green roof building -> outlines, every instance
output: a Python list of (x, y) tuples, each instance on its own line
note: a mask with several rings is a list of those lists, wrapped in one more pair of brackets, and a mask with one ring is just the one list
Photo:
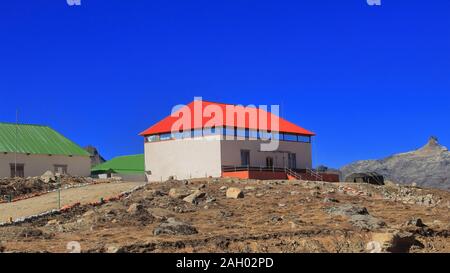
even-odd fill
[(100, 178), (113, 177), (119, 177), (123, 180), (130, 181), (146, 181), (145, 170), (145, 165), (144, 154), (140, 154), (136, 155), (132, 155), (122, 156), (116, 157), (112, 159), (94, 167), (91, 170), (92, 175), (97, 176)]
[(18, 176), (22, 177), (35, 176), (39, 176), (49, 170), (56, 173), (68, 174), (76, 176), (90, 176), (90, 154), (78, 145), (54, 130), (48, 126), (24, 124), (4, 123), (0, 123), (0, 177), (11, 177)]

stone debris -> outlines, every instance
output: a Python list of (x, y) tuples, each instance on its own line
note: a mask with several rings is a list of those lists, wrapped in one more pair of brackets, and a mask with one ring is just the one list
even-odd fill
[(388, 233), (374, 233), (372, 236), (372, 240), (370, 244), (369, 243), (366, 249), (373, 253), (380, 253), (384, 252), (397, 253), (406, 253), (410, 250), (413, 245), (417, 245), (418, 247), (422, 247), (420, 243), (416, 241), (414, 234), (407, 232), (396, 231)]
[(56, 177), (54, 173), (51, 171), (47, 171), (40, 177), (41, 181), (43, 181), (45, 183), (55, 182), (56, 181)]
[(186, 188), (171, 188), (169, 191), (168, 195), (173, 198), (180, 199), (182, 199), (190, 195), (192, 192), (190, 189)]
[(323, 203), (339, 203), (339, 200), (334, 198), (326, 197), (323, 199)]
[(326, 209), (327, 212), (333, 215), (345, 216), (349, 218), (349, 222), (354, 226), (362, 230), (369, 230), (378, 229), (386, 226), (385, 222), (374, 217), (369, 214), (368, 210), (364, 207), (347, 204), (336, 207), (331, 207)]
[[(206, 180), (191, 180), (186, 186), (181, 180), (147, 184), (135, 192), (116, 198), (107, 198), (94, 204), (85, 204), (54, 212), (6, 225), (0, 224), (1, 231), (0, 244), (7, 243), (6, 247), (10, 249), (9, 241), (32, 242), (34, 248), (39, 247), (41, 240), (57, 232), (62, 232), (69, 236), (92, 236), (86, 240), (94, 240), (98, 243), (91, 249), (83, 249), (83, 252), (195, 252), (207, 251), (216, 252), (364, 252), (437, 252), (445, 250), (443, 242), (449, 235), (449, 226), (443, 213), (448, 199), (440, 192), (407, 188), (412, 196), (431, 194), (436, 203), (442, 195), (441, 207), (431, 208), (384, 201), (384, 192), (394, 195), (405, 191), (395, 185), (375, 186), (368, 184), (341, 184), (314, 182), (302, 182), (296, 185), (289, 181), (269, 181), (243, 180), (214, 182)], [(226, 199), (243, 197), (244, 192), (246, 197), (238, 202)], [(128, 232), (133, 235), (131, 239), (122, 234)], [(411, 243), (411, 236), (423, 243), (425, 247), (415, 240)], [(372, 216), (367, 208), (376, 213), (376, 217)], [(149, 238), (148, 229), (155, 237)], [(383, 206), (389, 206), (389, 210), (383, 211)], [(425, 225), (424, 218), (430, 222)], [(24, 227), (32, 230), (23, 231)]]
[(229, 198), (237, 199), (240, 198), (244, 198), (244, 194), (242, 190), (238, 188), (232, 187), (230, 188), (228, 188), (226, 192), (226, 197)]
[(173, 218), (168, 218), (166, 223), (161, 223), (156, 229), (155, 227), (153, 234), (156, 236), (164, 234), (171, 235), (188, 235), (197, 234), (198, 232), (196, 228), (186, 223), (179, 221), (178, 221)]
[(182, 199), (186, 202), (193, 204), (197, 204), (199, 200), (200, 199), (206, 196), (205, 192), (199, 191), (201, 190), (196, 190), (191, 194)]
[[(56, 190), (60, 187), (64, 189), (76, 186), (81, 186), (97, 182), (94, 179), (82, 177), (74, 177), (67, 175), (59, 175), (61, 184), (56, 183), (56, 176), (51, 172), (49, 171), (40, 177), (32, 177), (22, 178), (18, 177), (12, 178), (0, 178), (0, 198), (4, 196), (10, 196), (11, 201), (16, 201), (44, 194)], [(0, 203), (8, 201), (0, 199)]]

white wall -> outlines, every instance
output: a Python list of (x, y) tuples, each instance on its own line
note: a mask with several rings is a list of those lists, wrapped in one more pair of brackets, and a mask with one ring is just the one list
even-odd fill
[[(24, 169), (25, 177), (41, 176), (45, 172), (48, 170), (54, 171), (54, 165), (67, 165), (68, 174), (75, 176), (90, 176), (91, 161), (89, 156), (73, 156), (73, 157), (57, 155), (35, 155), (17, 154), (17, 164), (25, 164)], [(0, 177), (10, 177), (11, 175), (10, 164), (15, 162), (15, 155), (12, 153), (5, 154), (0, 152)]]
[(181, 179), (198, 178), (210, 176), (215, 177), (220, 177), (222, 173), (222, 165), (241, 165), (241, 149), (245, 149), (250, 150), (250, 156), (251, 166), (266, 166), (266, 157), (270, 156), (274, 158), (274, 167), (281, 167), (288, 166), (287, 159), (287, 152), (296, 153), (297, 169), (312, 168), (311, 143), (291, 142), (280, 141), (279, 148), (276, 152), (261, 152), (260, 149), (261, 140), (221, 140), (219, 136), (210, 136), (200, 138), (162, 141), (145, 143), (145, 165), (148, 181), (165, 181), (171, 176), (177, 179)]
[(288, 159), (287, 152), (294, 153), (296, 154), (297, 169), (311, 168), (312, 164), (311, 143), (280, 141), (278, 150), (273, 152), (264, 152), (260, 151), (261, 140), (253, 140), (249, 141), (241, 140), (224, 140), (221, 144), (221, 155), (222, 165), (239, 166), (241, 165), (241, 149), (250, 150), (250, 165), (257, 167), (266, 167), (266, 157), (272, 157), (274, 162), (274, 167), (283, 167), (288, 166)]
[[(189, 139), (171, 140), (145, 143), (145, 163), (148, 181), (166, 181), (171, 175), (178, 179), (184, 179), (206, 177), (206, 176), (221, 177), (221, 162), (220, 153), (221, 149), (220, 140), (220, 136), (209, 136), (199, 138)], [(151, 170), (151, 174), (147, 173)]]

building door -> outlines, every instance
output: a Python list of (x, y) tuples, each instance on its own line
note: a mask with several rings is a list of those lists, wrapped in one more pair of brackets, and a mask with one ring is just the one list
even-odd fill
[(250, 166), (250, 151), (248, 150), (241, 150), (241, 166), (246, 166), (246, 167)]
[(295, 153), (289, 153), (288, 156), (288, 168), (291, 169), (295, 169), (297, 168), (296, 155)]
[(54, 171), (55, 175), (56, 173), (61, 174), (67, 174), (67, 165), (55, 165), (54, 167)]
[(12, 178), (17, 177), (24, 177), (24, 164), (17, 164), (11, 163), (10, 166), (11, 176)]
[(266, 160), (266, 167), (269, 168), (273, 168), (273, 158), (271, 157), (267, 157)]

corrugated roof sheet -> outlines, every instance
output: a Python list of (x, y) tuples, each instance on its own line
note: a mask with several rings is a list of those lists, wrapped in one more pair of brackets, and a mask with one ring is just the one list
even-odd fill
[(14, 152), (26, 154), (66, 155), (81, 156), (89, 156), (89, 153), (73, 142), (51, 128), (46, 126), (37, 125), (6, 123), (0, 123), (0, 152), (14, 153)]
[(91, 169), (92, 172), (105, 172), (111, 170), (117, 173), (144, 173), (145, 169), (144, 154), (140, 154), (136, 155), (130, 155), (117, 157), (110, 160), (106, 162), (96, 166)]
[[(244, 128), (255, 130), (272, 130), (272, 119), (279, 122), (279, 127), (277, 131), (285, 133), (291, 133), (309, 136), (314, 136), (314, 133), (275, 115), (262, 109), (253, 108), (249, 108), (227, 104), (204, 101), (196, 101), (199, 103), (200, 113), (204, 113), (207, 108), (212, 111), (220, 109), (224, 116), (214, 125), (219, 126), (224, 126)], [(194, 114), (196, 113), (195, 105), (195, 101), (185, 106), (180, 109), (173, 115), (168, 116), (146, 130), (140, 133), (141, 136), (164, 133), (168, 133), (172, 131), (172, 127), (179, 119), (179, 115), (186, 111), (191, 114), (191, 124), (186, 128), (182, 126), (176, 129), (190, 130), (188, 129), (200, 129), (205, 128), (212, 120), (216, 120), (217, 117), (213, 116), (212, 117), (202, 116), (198, 125), (195, 122)], [(241, 114), (245, 114), (245, 119), (244, 124), (238, 124), (238, 119), (230, 120), (227, 119), (227, 112), (228, 106), (235, 106), (234, 110)], [(256, 120), (250, 121), (250, 116), (246, 114), (246, 110), (254, 109), (256, 114)], [(260, 122), (260, 120), (265, 120), (268, 122)]]

